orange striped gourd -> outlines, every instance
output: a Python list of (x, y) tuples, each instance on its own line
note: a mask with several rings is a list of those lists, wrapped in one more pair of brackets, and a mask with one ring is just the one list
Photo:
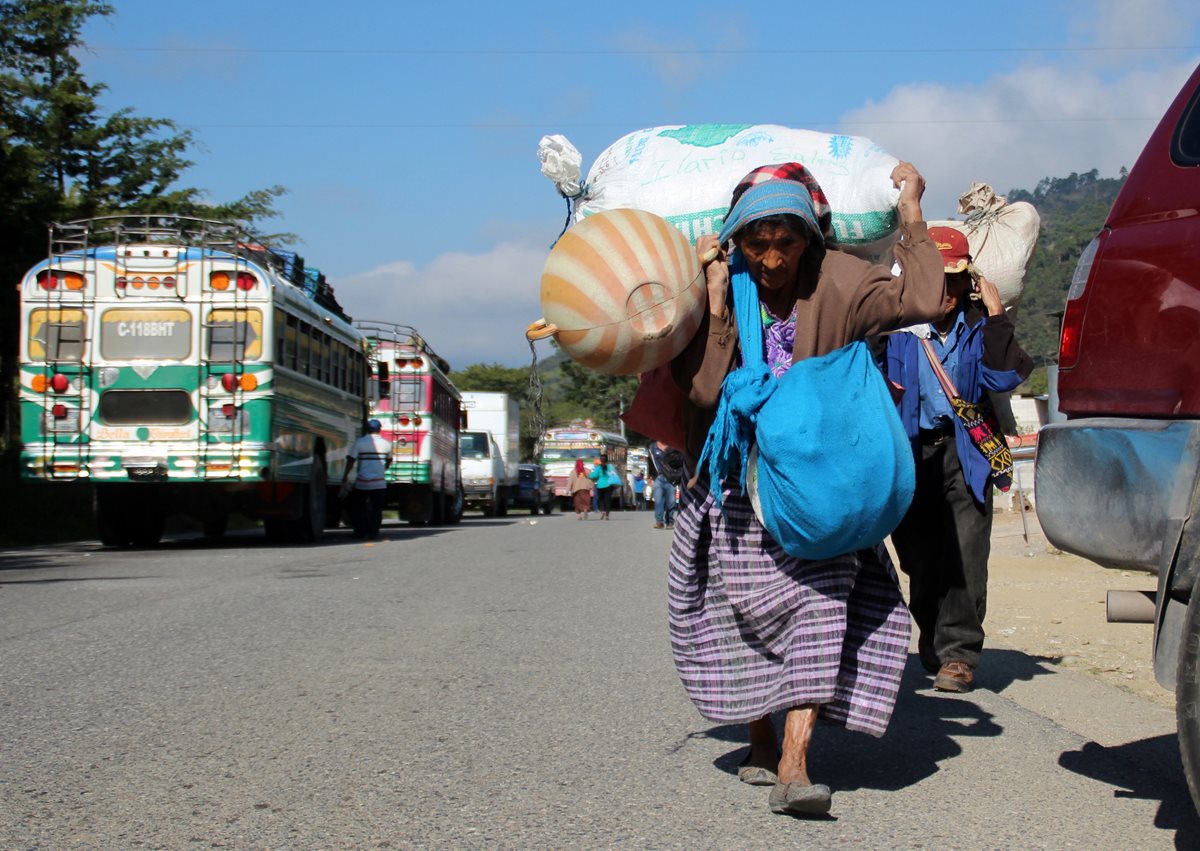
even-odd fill
[(645, 372), (670, 361), (685, 347), (698, 328), (705, 306), (705, 279), (693, 246), (676, 228), (658, 215), (634, 209), (615, 209), (592, 215), (567, 230), (549, 254), (541, 277), (541, 302), (545, 317), (530, 327), (528, 335), (533, 339), (553, 334), (562, 349), (575, 361), (601, 372), (621, 375)]

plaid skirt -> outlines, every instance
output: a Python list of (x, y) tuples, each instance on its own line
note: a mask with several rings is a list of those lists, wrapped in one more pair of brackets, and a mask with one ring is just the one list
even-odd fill
[(885, 732), (893, 710), (908, 650), (911, 624), (888, 553), (883, 545), (815, 562), (788, 556), (761, 526), (746, 496), (737, 489), (725, 492), (723, 512), (703, 482), (683, 492), (669, 560), (670, 633), (675, 664), (686, 691), (703, 716), (715, 722), (747, 722), (803, 704), (820, 704), (820, 717), (878, 737)]

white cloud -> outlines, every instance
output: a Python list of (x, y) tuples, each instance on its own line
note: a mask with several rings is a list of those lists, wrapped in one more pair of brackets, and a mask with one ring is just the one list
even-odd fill
[[(1085, 13), (1074, 19), (1072, 28), (1092, 47), (1130, 47), (1175, 46), (1188, 43), (1187, 35), (1200, 16), (1200, 12), (1193, 0), (1092, 0)], [(1127, 59), (1130, 53), (1122, 51), (1115, 54), (1111, 61), (1119, 61), (1122, 55)]]
[[(496, 362), (509, 366), (528, 365), (532, 360), (523, 330), (541, 315), (538, 284), (549, 249), (521, 242), (503, 242), (485, 254), (446, 253), (421, 266), (405, 260), (389, 263), (364, 273), (338, 280), (338, 294), (346, 310), (357, 319), (397, 322), (417, 328), (436, 352), (447, 359), (456, 370), (477, 362)], [(552, 353), (545, 342), (538, 349), (539, 359)]]
[(1030, 66), (995, 77), (979, 85), (919, 84), (896, 87), (882, 102), (869, 103), (842, 116), (845, 131), (868, 137), (895, 155), (915, 163), (928, 180), (925, 209), (929, 218), (942, 218), (956, 213), (957, 197), (975, 181), (990, 183), (1000, 194), (1014, 188), (1034, 189), (1039, 179), (1098, 169), (1102, 176), (1115, 176), (1122, 166), (1131, 167), (1164, 110), (1196, 66), (1196, 56), (1186, 60), (1117, 75), (1081, 68)]

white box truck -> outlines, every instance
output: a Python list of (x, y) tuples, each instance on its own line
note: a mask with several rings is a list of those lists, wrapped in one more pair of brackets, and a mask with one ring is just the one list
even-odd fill
[(502, 516), (507, 513), (508, 499), (517, 486), (519, 453), (519, 411), (517, 402), (506, 393), (464, 391), (462, 395), (462, 404), (467, 416), (467, 427), (460, 436), (460, 456), (465, 508), (482, 510), (486, 516)]

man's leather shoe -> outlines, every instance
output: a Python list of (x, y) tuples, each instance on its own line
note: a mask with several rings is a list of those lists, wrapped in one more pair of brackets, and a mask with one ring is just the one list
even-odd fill
[(970, 691), (973, 681), (973, 667), (964, 661), (953, 660), (944, 663), (938, 671), (933, 684), (935, 689), (941, 691), (964, 693)]

